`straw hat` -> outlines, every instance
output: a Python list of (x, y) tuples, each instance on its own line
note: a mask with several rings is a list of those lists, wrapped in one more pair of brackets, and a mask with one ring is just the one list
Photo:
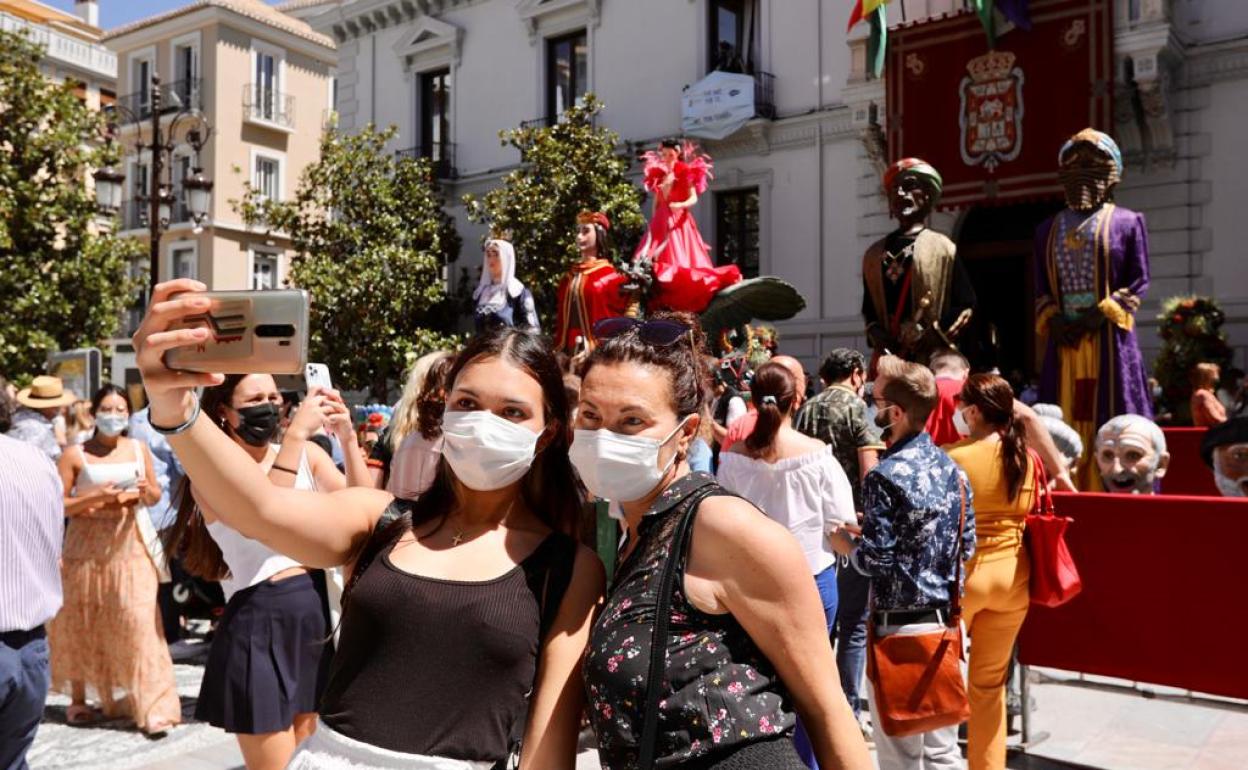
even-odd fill
[(61, 378), (43, 375), (34, 378), (30, 387), (22, 389), (18, 392), (17, 399), (20, 404), (33, 409), (40, 409), (64, 406), (74, 403), (78, 398), (70, 391), (65, 390)]

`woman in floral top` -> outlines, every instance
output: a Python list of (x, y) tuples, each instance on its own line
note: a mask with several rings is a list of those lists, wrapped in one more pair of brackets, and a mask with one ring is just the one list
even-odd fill
[[(871, 768), (870, 757), (840, 687), (816, 587), (795, 538), (752, 505), (723, 491), (709, 475), (689, 473), (686, 457), (705, 409), (705, 369), (699, 364), (702, 335), (692, 315), (660, 314), (650, 320), (606, 319), (595, 326), (595, 336), (604, 342), (586, 360), (572, 459), (590, 492), (620, 504), (627, 530), (621, 563), (605, 607), (592, 629), (584, 665), (585, 686), (603, 765), (608, 770), (735, 768), (742, 770), (799, 770), (804, 767), (791, 742), (796, 713), (803, 717), (822, 768)], [(669, 558), (676, 558), (665, 637), (655, 641), (661, 581)], [(662, 644), (662, 676), (657, 680), (651, 734), (646, 731), (653, 645)]]

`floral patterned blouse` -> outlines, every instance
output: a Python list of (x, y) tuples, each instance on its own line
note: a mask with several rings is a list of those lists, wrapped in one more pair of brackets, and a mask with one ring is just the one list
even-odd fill
[[(666, 650), (666, 670), (660, 702), (655, 767), (674, 768), (689, 760), (734, 749), (790, 731), (796, 719), (776, 671), (731, 614), (711, 615), (695, 609), (682, 591), (689, 540), (679, 555)], [(638, 545), (619, 567), (604, 609), (592, 627), (584, 668), (585, 687), (604, 769), (631, 770), (637, 767), (638, 744), (642, 730), (658, 585), (680, 518), (697, 513), (681, 503), (707, 485), (715, 486), (711, 494), (727, 494), (708, 474), (692, 473), (674, 482), (655, 502), (640, 525)]]

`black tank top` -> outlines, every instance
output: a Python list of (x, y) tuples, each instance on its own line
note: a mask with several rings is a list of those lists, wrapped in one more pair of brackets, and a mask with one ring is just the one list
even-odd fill
[[(512, 730), (523, 717), (534, 681), (541, 635), (557, 611), (575, 556), (576, 542), (556, 532), (547, 537), (532, 554), (508, 573), (489, 581), (467, 582), (422, 577), (402, 571), (391, 562), (389, 546), (368, 566), (353, 589), (342, 620), (340, 642), (320, 708), (321, 720), (343, 735), (388, 750), (463, 760), (498, 761), (508, 755)], [(539, 598), (546, 596), (545, 613)]]

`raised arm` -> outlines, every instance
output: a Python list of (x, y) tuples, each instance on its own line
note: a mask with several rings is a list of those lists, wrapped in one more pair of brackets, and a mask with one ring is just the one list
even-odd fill
[(605, 571), (601, 562), (593, 552), (584, 546), (578, 546), (571, 580), (554, 623), (541, 649), (536, 687), (531, 703), (520, 759), (520, 770), (571, 770), (575, 767), (577, 740), (584, 697), (581, 681), (581, 665), (595, 612), (604, 595)]
[(1078, 491), (1073, 482), (1063, 456), (1056, 446), (1047, 428), (1033, 409), (1020, 401), (1014, 400), (1014, 418), (1023, 425), (1026, 444), (1038, 454), (1044, 465), (1045, 469), (1055, 488), (1060, 491), (1074, 492)]
[(134, 337), (136, 358), (149, 398), (152, 425), (174, 428), (194, 417), (188, 428), (168, 439), (201, 498), (231, 527), (306, 565), (316, 567), (336, 566), (346, 562), (366, 539), (392, 496), (377, 490), (352, 488), (329, 494), (281, 488), (269, 483), (260, 467), (206, 415), (198, 414), (193, 387), (218, 385), (223, 378), (218, 374), (170, 370), (162, 360), (166, 350), (202, 343), (209, 336), (206, 328), (170, 329), (186, 316), (209, 311), (212, 305), (206, 297), (177, 293), (205, 291), (203, 283), (181, 279), (157, 285), (146, 317)]
[(320, 447), (310, 442), (309, 438), (323, 426), (332, 426), (342, 442), (343, 432), (338, 425), (345, 421), (352, 440), (351, 448), (344, 444), (344, 457), (353, 449), (357, 460), (363, 465), (350, 425), (349, 412), (336, 392), (322, 390), (314, 387), (300, 404), (284, 436), (280, 451), (268, 475), (271, 482), (283, 487), (293, 487), (298, 474), (300, 462), (306, 456), (317, 490), (328, 492), (337, 491), (347, 486), (346, 476), (336, 468), (332, 460)]
[(873, 766), (860, 731), (839, 684), (836, 663), (824, 621), (820, 598), (798, 543), (789, 532), (740, 498), (716, 497), (703, 502), (695, 522), (690, 562), (715, 582), (717, 599), (730, 611), (770, 661), (792, 695), (799, 715), (809, 732), (819, 765), (826, 770), (867, 770)]

